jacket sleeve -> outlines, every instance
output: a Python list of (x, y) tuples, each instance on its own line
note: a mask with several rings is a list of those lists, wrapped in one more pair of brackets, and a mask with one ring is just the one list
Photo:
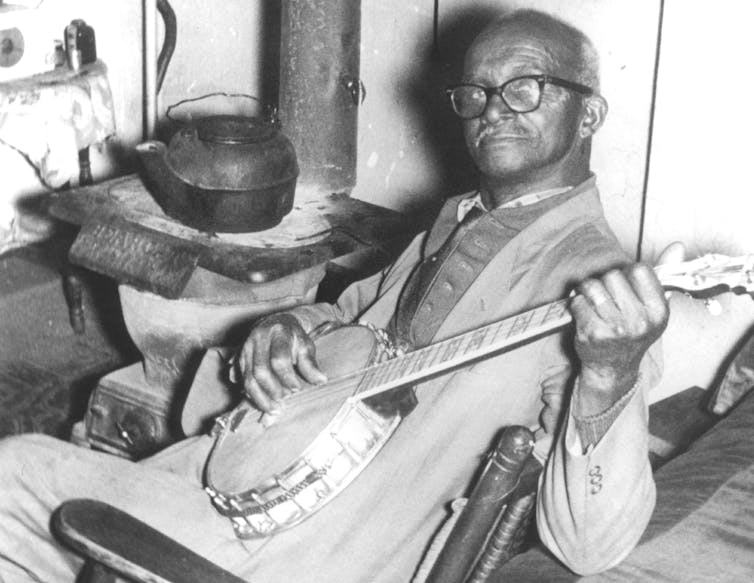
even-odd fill
[(324, 302), (298, 306), (285, 311), (296, 317), (306, 331), (310, 332), (321, 324), (330, 321), (347, 324), (353, 322), (364, 308), (374, 301), (377, 296), (380, 284), (385, 275), (382, 271), (351, 285), (343, 292), (336, 303), (332, 304)]
[(540, 478), (537, 506), (537, 522), (541, 540), (555, 556), (571, 569), (580, 574), (593, 574), (612, 567), (628, 555), (640, 538), (654, 509), (656, 493), (648, 457), (648, 421), (647, 388), (652, 375), (643, 375), (629, 400), (599, 442), (584, 449), (570, 409)]
[(330, 321), (347, 324), (357, 320), (367, 312), (375, 325), (384, 326), (394, 311), (400, 293), (406, 280), (421, 259), (421, 250), (426, 234), (422, 233), (416, 237), (397, 259), (389, 267), (351, 285), (344, 290), (335, 304), (321, 303), (299, 306), (285, 311), (298, 318), (305, 330), (309, 332), (321, 324)]

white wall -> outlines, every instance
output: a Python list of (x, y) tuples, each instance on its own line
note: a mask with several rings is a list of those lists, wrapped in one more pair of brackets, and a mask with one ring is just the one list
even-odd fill
[(666, 0), (660, 60), (657, 101), (648, 189), (643, 256), (651, 260), (666, 244), (675, 240), (684, 241), (692, 254), (710, 251), (738, 254), (754, 251), (752, 160), (754, 156), (754, 109), (750, 103), (754, 90), (751, 60), (754, 53), (754, 3), (744, 0), (721, 0), (712, 4), (700, 0)]
[[(271, 64), (262, 62), (264, 0), (224, 0), (220, 2), (198, 2), (194, 0), (170, 0), (178, 21), (178, 36), (176, 50), (159, 97), (159, 118), (163, 116), (166, 108), (188, 98), (201, 97), (213, 92), (240, 93), (259, 97), (265, 68), (271, 66), (277, 67), (277, 63)], [(197, 101), (174, 108), (175, 116), (180, 118), (186, 113), (199, 112), (208, 106), (214, 108), (222, 107), (237, 108), (252, 114), (257, 109), (255, 101), (243, 98), (219, 99)], [(251, 112), (245, 107), (249, 102), (253, 105)]]

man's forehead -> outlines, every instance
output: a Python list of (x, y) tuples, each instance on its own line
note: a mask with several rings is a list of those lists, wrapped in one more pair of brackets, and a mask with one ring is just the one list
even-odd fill
[(518, 26), (497, 26), (482, 33), (474, 42), (467, 53), (464, 65), (464, 76), (488, 72), (494, 69), (509, 69), (511, 73), (540, 72), (554, 74), (567, 74), (577, 67), (573, 52), (564, 40), (540, 30)]

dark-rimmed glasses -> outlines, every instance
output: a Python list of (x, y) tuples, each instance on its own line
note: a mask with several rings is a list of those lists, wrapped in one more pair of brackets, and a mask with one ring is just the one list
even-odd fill
[(461, 119), (471, 119), (481, 116), (484, 112), (488, 102), (493, 95), (498, 95), (509, 109), (516, 113), (526, 113), (536, 110), (540, 105), (545, 84), (551, 84), (575, 91), (586, 96), (592, 95), (594, 92), (590, 87), (549, 75), (539, 74), (521, 76), (509, 80), (497, 87), (489, 87), (472, 83), (466, 83), (449, 86), (446, 91), (454, 111)]

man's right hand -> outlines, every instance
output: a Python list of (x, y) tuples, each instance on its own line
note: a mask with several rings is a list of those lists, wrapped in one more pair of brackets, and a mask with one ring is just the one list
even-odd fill
[(319, 384), (328, 380), (316, 363), (314, 344), (297, 319), (292, 314), (280, 313), (263, 318), (252, 330), (242, 348), (236, 363), (243, 381), (244, 391), (253, 404), (263, 412), (274, 413), (279, 407), (280, 400), (287, 395), (301, 389), (307, 384)]

